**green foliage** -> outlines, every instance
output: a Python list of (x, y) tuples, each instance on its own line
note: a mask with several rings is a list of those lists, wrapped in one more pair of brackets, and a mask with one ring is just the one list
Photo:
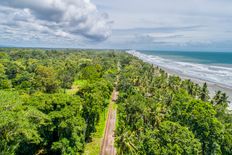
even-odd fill
[(196, 100), (197, 101), (192, 101), (185, 103), (178, 103), (173, 105), (174, 107), (170, 110), (174, 113), (171, 114), (173, 120), (178, 121), (182, 124), (184, 125), (188, 125), (193, 132), (194, 132), (196, 137), (201, 141), (202, 145), (202, 150), (206, 153), (212, 153), (217, 150), (214, 146), (220, 144), (223, 137), (223, 127), (222, 125), (215, 116), (216, 113), (214, 109), (210, 103), (200, 101)]
[(201, 145), (198, 139), (195, 138), (192, 132), (188, 130), (189, 129), (180, 125), (180, 124), (168, 121), (163, 121), (158, 128), (153, 131), (146, 133), (144, 142), (143, 142), (146, 154), (200, 154), (200, 151)]
[(0, 79), (0, 88), (3, 89), (8, 89), (12, 87), (11, 81), (6, 79)]
[[(2, 49), (0, 53), (0, 146), (0, 154), (83, 154), (86, 141), (90, 141), (97, 128), (96, 127), (99, 122), (100, 115), (105, 111), (111, 94), (116, 75), (116, 55), (114, 57), (106, 52), (101, 52), (69, 50), (59, 50), (19, 49)], [(66, 93), (66, 89), (72, 89), (75, 87), (75, 93)]]
[(47, 123), (45, 122), (50, 119), (49, 118), (34, 107), (23, 105), (22, 99), (21, 98), (18, 93), (14, 92), (4, 91), (0, 91), (0, 112), (1, 110), (0, 117), (0, 146), (1, 154), (13, 154), (16, 152), (20, 153), (21, 151), (25, 152), (29, 152), (30, 148), (23, 144), (31, 145), (30, 146), (32, 147), (40, 143), (42, 140), (38, 132), (38, 128), (42, 127), (40, 126)]
[(102, 112), (101, 112), (99, 121), (97, 125), (96, 126), (96, 132), (92, 133), (90, 137), (91, 137), (91, 141), (86, 144), (84, 153), (82, 154), (87, 155), (95, 155), (100, 153), (101, 146), (102, 142), (101, 144), (104, 134), (104, 133), (107, 117), (108, 108), (106, 109)]
[(39, 65), (41, 66), (38, 66), (35, 70), (36, 75), (34, 84), (36, 88), (40, 88), (42, 90), (47, 93), (52, 93), (56, 92), (56, 91), (58, 88), (59, 82), (57, 80), (56, 74), (54, 69), (50, 67), (43, 66)]
[(201, 87), (189, 80), (182, 80), (178, 77), (169, 75), (162, 70), (145, 63), (132, 56), (123, 55), (120, 61), (122, 65), (120, 76), (120, 82), (118, 88), (120, 92), (118, 103), (118, 124), (116, 132), (116, 145), (118, 149), (118, 154), (147, 154), (151, 155), (156, 154), (221, 154), (231, 154), (231, 135), (232, 117), (231, 112), (228, 111), (228, 98), (225, 93), (219, 92), (210, 101), (208, 88), (206, 83)]
[[(36, 108), (50, 119), (46, 124), (44, 124), (38, 129), (40, 136), (43, 140), (38, 147), (46, 153), (53, 154), (75, 154), (75, 152), (82, 152), (84, 145), (84, 131), (86, 127), (84, 119), (81, 116), (82, 112), (82, 108), (81, 101), (79, 97), (71, 96), (64, 94), (44, 94), (38, 93), (40, 94), (35, 94), (29, 98), (25, 101), (25, 105), (28, 105)], [(38, 148), (33, 151), (36, 152)]]
[(104, 81), (99, 81), (94, 83), (88, 84), (84, 87), (80, 89), (77, 93), (84, 101), (83, 109), (84, 109), (83, 117), (84, 117), (87, 123), (86, 138), (88, 139), (89, 138), (91, 133), (95, 131), (95, 126), (99, 120), (100, 113), (105, 109), (108, 104), (108, 100), (110, 97), (112, 89), (112, 84), (108, 83), (106, 82), (108, 81), (102, 80)]
[(205, 84), (204, 82), (200, 96), (200, 99), (203, 101), (208, 101), (209, 99), (209, 92), (207, 86), (206, 82)]
[[(119, 76), (118, 89), (120, 93), (118, 100), (117, 129), (115, 135), (115, 142), (118, 154), (205, 154), (223, 154), (228, 155), (232, 154), (232, 115), (228, 108), (228, 98), (225, 93), (218, 91), (214, 97), (210, 99), (206, 82), (202, 87), (189, 80), (182, 80), (177, 76), (168, 75), (163, 70), (146, 63), (128, 54), (121, 52), (102, 51), (64, 50), (20, 49), (1, 49), (0, 56), (0, 154), (83, 154), (86, 143), (93, 141), (99, 130), (99, 121), (102, 122), (102, 115), (107, 107), (116, 77)], [(116, 71), (120, 65), (120, 72)], [(98, 140), (96, 146), (100, 145)]]
[(92, 65), (90, 66), (85, 66), (87, 67), (83, 68), (82, 73), (80, 76), (81, 80), (82, 79), (97, 80), (95, 79), (100, 78), (100, 72), (101, 68), (98, 64), (97, 66)]

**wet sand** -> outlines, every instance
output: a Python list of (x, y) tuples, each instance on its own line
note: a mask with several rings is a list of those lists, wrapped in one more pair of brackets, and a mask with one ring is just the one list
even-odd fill
[[(170, 70), (168, 66), (164, 67), (163, 66), (161, 63), (159, 66), (159, 62), (152, 62), (148, 60), (142, 56), (142, 58), (140, 55), (136, 54), (136, 51), (127, 51), (127, 53), (132, 55), (147, 63), (152, 64), (155, 66), (157, 66), (165, 71), (170, 75), (176, 75), (180, 77), (182, 78), (180, 79), (189, 79), (194, 82), (200, 84), (198, 85), (203, 85), (206, 81), (209, 91), (211, 99), (215, 94), (219, 90), (226, 93), (229, 98), (228, 99), (230, 103), (229, 104), (229, 109), (232, 110), (232, 88), (231, 88), (225, 84), (221, 83), (212, 82), (206, 79), (208, 78), (206, 76), (204, 80), (204, 76), (200, 76), (199, 78), (194, 76), (194, 77), (182, 73), (181, 68), (177, 69), (180, 71), (172, 70), (171, 68)], [(230, 82), (229, 80), (228, 82)], [(184, 71), (184, 68), (183, 69)]]
[(215, 94), (216, 92), (220, 90), (221, 91), (226, 93), (229, 98), (230, 103), (229, 108), (231, 111), (232, 109), (232, 88), (229, 88), (223, 85), (215, 83), (201, 79), (200, 79), (193, 77), (187, 76), (181, 73), (176, 72), (172, 70), (159, 66), (157, 66), (167, 72), (170, 75), (176, 75), (180, 77), (182, 78), (180, 79), (189, 79), (194, 82), (200, 84), (198, 85), (203, 85), (206, 81), (209, 91), (211, 99)]

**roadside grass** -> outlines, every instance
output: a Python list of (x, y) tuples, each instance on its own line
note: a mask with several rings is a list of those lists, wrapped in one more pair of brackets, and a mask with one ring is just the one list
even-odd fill
[[(99, 123), (96, 126), (96, 132), (92, 133), (91, 136), (92, 141), (88, 143), (86, 143), (83, 155), (97, 155), (99, 154), (101, 150), (101, 146), (104, 135), (106, 124), (107, 119), (110, 106), (113, 106), (110, 108), (116, 108), (115, 105), (117, 106), (116, 104), (112, 102), (112, 95), (111, 95), (109, 100), (109, 104), (108, 105), (100, 115)], [(68, 93), (73, 93), (74, 91), (74, 94), (82, 87), (87, 84), (88, 81), (86, 80), (76, 80), (73, 85), (74, 86), (73, 88), (75, 89), (71, 90), (69, 90), (70, 92)], [(75, 88), (76, 86), (76, 90)]]
[(118, 105), (116, 104), (118, 103), (113, 102), (112, 106), (113, 104), (112, 108), (115, 110), (117, 110)]
[[(116, 103), (113, 104), (113, 109), (117, 111), (115, 112), (117, 113), (118, 104)], [(116, 130), (118, 126), (118, 116), (116, 113), (116, 121), (115, 124), (116, 122), (115, 129)]]
[(99, 122), (96, 127), (96, 132), (91, 135), (92, 141), (86, 144), (85, 148), (84, 155), (98, 155), (100, 153), (101, 145), (102, 140), (104, 136), (104, 133), (107, 117), (109, 107), (108, 107), (106, 108), (105, 108), (104, 112), (101, 113)]

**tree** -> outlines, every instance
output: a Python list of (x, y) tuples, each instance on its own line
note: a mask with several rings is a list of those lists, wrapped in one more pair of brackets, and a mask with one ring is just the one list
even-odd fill
[(108, 100), (110, 97), (110, 96), (112, 89), (112, 85), (108, 83), (109, 82), (103, 80), (98, 82), (88, 84), (77, 92), (77, 95), (81, 97), (84, 101), (83, 110), (83, 116), (85, 119), (87, 126), (85, 133), (86, 140), (89, 141), (90, 136), (92, 132), (95, 132), (95, 125), (98, 123), (100, 114), (108, 104)]
[[(228, 155), (232, 154), (232, 123), (227, 123), (225, 127), (224, 138), (222, 142), (221, 151), (223, 155)], [(232, 118), (230, 114), (230, 119)]]
[(49, 93), (53, 93), (57, 91), (59, 85), (59, 81), (57, 79), (56, 73), (54, 69), (53, 68), (40, 65), (40, 66), (37, 67), (35, 73), (36, 71), (36, 76), (34, 82), (35, 87), (38, 88), (39, 88), (45, 92)]
[(81, 102), (83, 101), (79, 97), (75, 96), (70, 96), (66, 94), (43, 94), (39, 93), (34, 95), (27, 101), (27, 105), (29, 105), (37, 108), (49, 118), (49, 123), (45, 124), (38, 130), (40, 135), (43, 140), (43, 142), (39, 144), (40, 150), (44, 150), (45, 153), (50, 154), (72, 154), (81, 153), (83, 150), (85, 137), (84, 132), (86, 129), (86, 125), (83, 117), (82, 116), (82, 112), (83, 114), (82, 107), (83, 109)]
[[(222, 138), (223, 132), (223, 126), (220, 122), (216, 117), (216, 112), (211, 104), (209, 103), (197, 100), (191, 100), (193, 101), (185, 102), (176, 102), (172, 105), (171, 114), (171, 119), (174, 121), (179, 121), (181, 125), (185, 125), (189, 126), (191, 130), (200, 141), (202, 144), (202, 153), (205, 154), (212, 153), (218, 149), (220, 150), (220, 146)], [(219, 146), (219, 148), (218, 147), (214, 146)]]
[(204, 83), (200, 94), (200, 98), (201, 100), (206, 102), (207, 101), (209, 100), (209, 93), (208, 88), (206, 83)]
[(28, 154), (36, 150), (36, 146), (43, 140), (40, 136), (37, 131), (46, 120), (48, 120), (48, 117), (33, 107), (23, 105), (23, 101), (17, 92), (4, 91), (0, 91), (0, 127), (0, 154)]
[(92, 65), (88, 65), (90, 66), (86, 66), (81, 72), (81, 76), (80, 74), (81, 79), (96, 80), (98, 78), (100, 78), (100, 72), (101, 68), (98, 64), (97, 66)]
[(229, 101), (228, 100), (228, 95), (227, 97), (226, 93), (222, 93), (219, 89), (219, 91), (217, 91), (211, 102), (212, 102), (213, 105), (216, 105), (225, 104), (225, 106), (228, 106)]
[(167, 121), (165, 121), (160, 124), (159, 128), (153, 131), (148, 131), (145, 136), (145, 139), (143, 143), (144, 149), (144, 154), (184, 154), (182, 155), (189, 154), (200, 154), (201, 150), (201, 145), (198, 139), (195, 138), (194, 134), (185, 127), (182, 126), (178, 123)]

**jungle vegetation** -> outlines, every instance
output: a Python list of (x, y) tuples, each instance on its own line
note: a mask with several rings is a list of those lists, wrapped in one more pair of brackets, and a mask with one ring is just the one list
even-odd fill
[(228, 96), (219, 90), (214, 97), (210, 99), (208, 89), (206, 83), (201, 86), (188, 80), (183, 80), (179, 77), (174, 75), (169, 75), (161, 69), (144, 62), (134, 57), (128, 55), (121, 59), (120, 58), (121, 70), (118, 90), (120, 93), (118, 103), (118, 124), (116, 132), (116, 145), (118, 149), (118, 154), (122, 154), (173, 155), (181, 154), (184, 155), (191, 154), (214, 155), (228, 155), (232, 154), (232, 115), (228, 108)]
[(86, 143), (91, 141), (91, 136), (95, 131), (100, 118), (100, 114), (104, 111), (108, 104), (117, 72), (117, 56), (112, 52), (97, 51), (99, 52), (76, 50), (62, 50), (28, 49), (14, 49), (1, 49), (0, 52), (0, 154), (38, 154), (82, 154)]
[[(164, 154), (201, 154), (206, 155), (217, 154), (232, 155), (232, 116), (228, 108), (228, 96), (219, 90), (214, 97), (210, 99), (207, 84), (201, 86), (189, 80), (183, 80), (176, 76), (169, 75), (161, 69), (144, 62), (124, 52), (111, 51), (50, 49), (29, 49), (5, 48), (0, 50), (0, 153), (5, 155), (12, 154), (35, 154), (39, 155), (46, 154), (83, 154), (86, 143), (91, 142), (91, 136), (96, 130), (101, 115), (107, 108), (117, 74), (119, 78), (118, 89), (120, 93), (117, 103), (117, 127), (115, 135), (115, 144), (118, 154), (145, 154), (149, 155)], [(117, 69), (119, 61), (120, 67), (120, 73)]]

